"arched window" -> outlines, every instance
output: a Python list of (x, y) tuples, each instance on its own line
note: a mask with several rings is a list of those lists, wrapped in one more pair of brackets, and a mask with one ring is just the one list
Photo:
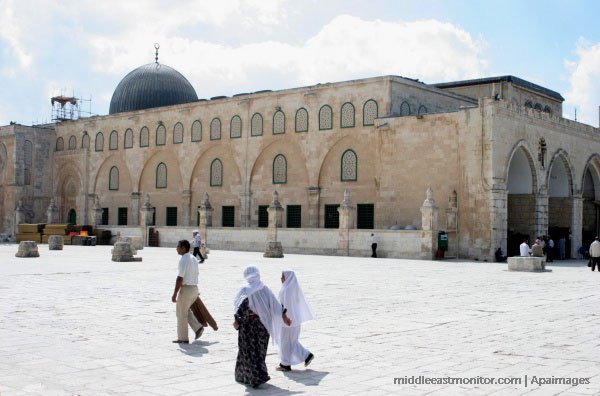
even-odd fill
[(545, 112), (551, 114), (552, 114), (552, 110), (550, 106), (546, 105), (547, 106), (544, 106), (543, 112)]
[(95, 139), (95, 151), (103, 151), (104, 144), (104, 140), (103, 135), (101, 132), (98, 132)]
[(285, 115), (281, 110), (277, 110), (273, 116), (273, 134), (284, 134), (285, 132)]
[(222, 186), (223, 180), (223, 169), (222, 162), (217, 158), (212, 161), (210, 168), (210, 186)]
[(240, 138), (242, 135), (242, 121), (240, 117), (236, 115), (236, 116), (232, 117), (231, 121), (230, 122), (230, 138)]
[(273, 163), (273, 177), (272, 175), (273, 184), (283, 184), (287, 183), (287, 161), (285, 157), (281, 153), (274, 158)]
[(149, 129), (145, 126), (141, 128), (140, 133), (140, 147), (148, 147), (149, 145)]
[(192, 124), (191, 131), (191, 141), (193, 142), (197, 142), (202, 140), (202, 125), (200, 121), (199, 120), (195, 120)]
[(418, 110), (417, 114), (420, 115), (427, 114), (428, 110), (427, 109), (424, 105), (420, 105), (418, 109)]
[(342, 105), (340, 115), (340, 124), (341, 128), (347, 128), (355, 126), (355, 109), (352, 103), (347, 102)]
[(251, 121), (251, 136), (262, 136), (263, 134), (263, 119), (261, 114), (257, 113), (256, 113), (252, 116)]
[(179, 122), (175, 124), (173, 131), (173, 142), (174, 144), (178, 144), (183, 143), (184, 136), (184, 129), (182, 123)]
[(306, 109), (305, 108), (301, 108), (297, 110), (295, 118), (295, 132), (307, 132), (308, 130), (308, 113)]
[(349, 149), (342, 154), (341, 160), (341, 181), (357, 181), (357, 158), (356, 154), (353, 150)]
[(400, 109), (400, 116), (409, 116), (411, 113), (411, 111), (409, 103), (405, 101), (404, 100), (401, 104)]
[(163, 163), (162, 162), (157, 166), (156, 173), (156, 188), (167, 188), (167, 166)]
[(215, 118), (211, 121), (210, 128), (210, 140), (217, 140), (221, 139), (221, 122), (219, 118)]
[(85, 130), (82, 139), (82, 148), (86, 149), (89, 148), (90, 144), (90, 138), (87, 132)]
[(113, 166), (110, 170), (109, 175), (109, 190), (118, 190), (119, 188), (119, 172), (117, 167)]
[(109, 150), (117, 150), (118, 148), (118, 135), (117, 131), (113, 130), (110, 135), (109, 138)]
[(77, 145), (76, 138), (73, 134), (69, 139), (68, 148), (69, 150), (73, 150), (77, 148)]
[(331, 107), (327, 105), (323, 105), (325, 106), (322, 106), (319, 112), (319, 129), (321, 130), (325, 130), (332, 129), (333, 121), (333, 113)]
[(534, 106), (534, 109), (540, 111), (542, 111), (542, 105), (540, 103), (536, 103)]
[(55, 151), (63, 151), (64, 149), (64, 141), (62, 137), (58, 137), (60, 138), (57, 138), (56, 143)]
[(166, 130), (165, 126), (162, 124), (157, 127), (156, 132), (156, 146), (165, 145), (166, 143)]
[(33, 159), (33, 146), (30, 140), (25, 140), (24, 145), (24, 165), (25, 163), (24, 172), (24, 185), (31, 185), (31, 170)]
[(124, 148), (127, 149), (133, 148), (133, 130), (128, 128), (125, 132), (124, 137)]
[(366, 126), (374, 125), (374, 121), (378, 116), (378, 105), (376, 101), (372, 100), (369, 100), (364, 103), (363, 108), (363, 125)]
[(524, 104), (525, 107), (529, 108), (533, 108), (533, 102), (531, 100), (527, 100)]

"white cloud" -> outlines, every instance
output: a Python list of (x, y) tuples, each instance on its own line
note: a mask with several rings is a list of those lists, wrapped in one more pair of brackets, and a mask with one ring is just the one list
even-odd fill
[[(27, 69), (31, 66), (32, 60), (32, 56), (27, 50), (22, 40), (24, 34), (23, 29), (23, 25), (20, 24), (20, 18), (15, 17), (15, 14), (12, 1), (5, 1), (0, 4), (0, 39), (6, 42), (7, 46), (6, 51), (6, 58), (15, 58), (22, 69)], [(4, 68), (5, 72), (2, 74), (10, 76), (15, 74), (13, 68)], [(6, 70), (12, 70), (7, 73)]]
[(578, 61), (566, 61), (565, 65), (571, 74), (570, 79), (571, 86), (568, 92), (565, 94), (566, 104), (576, 107), (579, 121), (596, 126), (598, 126), (598, 106), (600, 103), (600, 43), (591, 45), (581, 38), (577, 44), (576, 53), (578, 57)]
[[(475, 40), (466, 32), (448, 23), (431, 20), (408, 23), (402, 22), (366, 21), (360, 18), (345, 15), (334, 18), (315, 35), (304, 42), (297, 45), (274, 41), (265, 41), (237, 46), (205, 42), (192, 38), (170, 35), (161, 38), (161, 61), (176, 68), (190, 80), (202, 97), (268, 88), (274, 89), (390, 74), (397, 74), (432, 82), (436, 82), (481, 76), (486, 67), (486, 62), (482, 57), (484, 43)], [(96, 53), (98, 70), (111, 73), (122, 74), (140, 65), (139, 59), (151, 60), (147, 37), (143, 34), (131, 34), (126, 42), (98, 36), (88, 41)]]

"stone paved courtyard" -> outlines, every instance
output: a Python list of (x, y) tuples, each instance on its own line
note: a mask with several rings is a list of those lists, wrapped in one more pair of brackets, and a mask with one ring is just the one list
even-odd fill
[[(144, 262), (116, 263), (110, 260), (110, 246), (84, 247), (66, 245), (64, 251), (49, 251), (47, 245), (40, 245), (40, 258), (16, 258), (17, 245), (0, 245), (0, 395), (234, 395), (238, 394), (285, 395), (299, 394), (356, 395), (553, 395), (558, 394), (587, 395), (600, 394), (600, 272), (590, 272), (583, 261), (556, 262), (547, 273), (515, 273), (506, 271), (506, 264), (459, 261), (430, 261), (286, 255), (284, 259), (264, 259), (260, 253), (213, 251), (200, 269), (200, 287), (202, 298), (221, 326), (217, 333), (208, 328), (200, 340), (181, 347), (170, 342), (176, 338), (175, 306), (171, 301), (178, 257), (174, 248), (146, 248), (138, 252)], [(242, 270), (251, 263), (260, 267), (263, 281), (277, 293), (281, 269), (294, 268), (318, 319), (304, 326), (300, 340), (317, 356), (311, 365), (285, 374), (273, 370), (278, 363), (276, 349), (270, 345), (267, 362), (272, 380), (260, 389), (248, 389), (234, 381), (233, 374), (237, 350), (236, 331), (232, 328), (233, 298), (243, 282)], [(522, 384), (405, 384), (394, 384), (394, 377), (433, 379), (439, 377), (486, 379), (516, 378)], [(532, 378), (589, 378), (589, 383), (576, 386), (530, 383)]]

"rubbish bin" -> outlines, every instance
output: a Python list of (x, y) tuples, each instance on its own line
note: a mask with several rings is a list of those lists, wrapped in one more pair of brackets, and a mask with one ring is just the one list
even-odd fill
[(445, 251), (449, 250), (448, 249), (448, 234), (444, 231), (439, 231), (438, 234), (438, 249)]
[(438, 238), (437, 242), (438, 246), (436, 253), (436, 259), (443, 259), (446, 251), (448, 250), (448, 236), (446, 232), (444, 231), (439, 231), (438, 234)]

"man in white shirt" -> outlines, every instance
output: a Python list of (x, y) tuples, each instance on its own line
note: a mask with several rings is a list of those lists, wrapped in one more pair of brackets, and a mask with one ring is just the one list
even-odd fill
[(178, 269), (178, 275), (176, 279), (175, 288), (172, 298), (172, 302), (176, 304), (177, 330), (178, 338), (172, 342), (189, 344), (188, 332), (187, 328), (188, 322), (196, 334), (196, 339), (199, 338), (203, 331), (203, 327), (197, 320), (191, 311), (190, 308), (198, 296), (198, 260), (189, 253), (190, 245), (187, 240), (182, 240), (178, 242), (177, 249), (178, 254), (182, 256), (179, 262)]
[(376, 258), (377, 258), (377, 254), (376, 251), (378, 244), (378, 238), (373, 232), (371, 235), (371, 243), (372, 253), (371, 257)]
[(598, 235), (597, 237), (596, 235), (595, 239), (590, 246), (589, 252), (591, 260), (592, 260), (591, 269), (593, 272), (595, 269), (596, 265), (598, 266), (598, 270), (600, 273), (600, 243)]
[(529, 257), (531, 252), (530, 248), (528, 244), (528, 240), (526, 237), (523, 242), (520, 246), (520, 256), (523, 257)]
[(194, 236), (193, 243), (193, 253), (192, 255), (198, 259), (200, 263), (204, 263), (204, 258), (202, 254), (201, 253), (201, 236), (199, 230), (194, 230), (193, 233), (193, 238)]

